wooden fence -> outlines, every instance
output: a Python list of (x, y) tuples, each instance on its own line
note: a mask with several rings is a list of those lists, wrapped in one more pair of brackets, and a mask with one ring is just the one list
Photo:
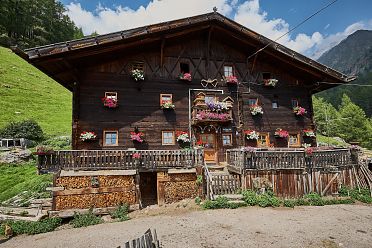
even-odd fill
[(211, 183), (213, 190), (213, 194), (215, 195), (236, 194), (241, 189), (241, 185), (239, 176), (237, 175), (213, 175), (212, 173), (211, 178)]
[(160, 246), (159, 242), (157, 238), (156, 230), (154, 229), (151, 231), (149, 228), (145, 233), (145, 234), (138, 238), (131, 241), (126, 242), (123, 246), (118, 246), (118, 248), (159, 248)]
[(192, 168), (198, 165), (202, 165), (204, 161), (202, 150), (195, 149), (193, 150), (138, 150), (134, 151), (128, 150), (80, 150), (56, 151), (50, 154), (38, 154), (38, 168), (40, 172), (54, 172), (62, 169), (65, 170), (93, 170), (116, 169), (137, 169), (142, 168), (146, 169), (187, 168)]
[(311, 155), (307, 155), (303, 150), (267, 150), (265, 151), (261, 150), (249, 151), (237, 149), (231, 149), (226, 151), (227, 158), (227, 162), (229, 165), (244, 169), (266, 170), (271, 169), (294, 169), (317, 168), (328, 168), (336, 166), (346, 166), (353, 163), (349, 149), (344, 149), (324, 150), (314, 151)]

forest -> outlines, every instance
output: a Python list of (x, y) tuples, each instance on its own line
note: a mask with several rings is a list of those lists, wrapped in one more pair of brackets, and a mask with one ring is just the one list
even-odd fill
[(23, 49), (43, 45), (60, 42), (83, 37), (82, 29), (77, 27), (74, 23), (65, 13), (65, 8), (61, 2), (54, 0), (0, 0), (0, 45), (7, 47), (16, 45)]

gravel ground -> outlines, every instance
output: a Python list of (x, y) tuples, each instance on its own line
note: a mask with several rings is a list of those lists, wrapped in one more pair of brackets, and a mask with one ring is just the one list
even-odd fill
[(133, 219), (125, 222), (108, 223), (77, 229), (67, 228), (49, 233), (30, 236), (23, 236), (15, 237), (4, 243), (0, 244), (0, 247), (16, 248), (51, 247), (117, 247), (126, 241), (140, 236), (149, 228), (156, 228), (162, 247), (202, 247), (206, 248), (231, 247), (330, 247), (372, 247), (372, 206), (360, 205), (339, 205), (319, 207), (298, 207), (294, 209), (282, 208), (267, 208), (249, 207), (236, 209), (196, 211), (195, 207), (177, 206), (178, 210), (170, 208), (159, 208), (142, 210), (132, 215)]

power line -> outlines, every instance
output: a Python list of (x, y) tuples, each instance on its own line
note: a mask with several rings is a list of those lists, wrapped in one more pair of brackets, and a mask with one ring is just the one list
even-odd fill
[(353, 86), (368, 87), (372, 87), (372, 85), (355, 84), (344, 83), (340, 83), (324, 82), (317, 82), (317, 84), (323, 84), (338, 85)]
[(284, 34), (279, 37), (273, 41), (270, 42), (266, 45), (260, 49), (258, 50), (247, 58), (248, 61), (249, 59), (265, 49), (269, 46), (277, 41), (297, 28), (310, 19), (321, 12), (325, 9), (332, 5), (333, 4), (339, 0), (334, 0), (328, 4), (317, 11), (305, 19), (294, 27), (292, 28)]

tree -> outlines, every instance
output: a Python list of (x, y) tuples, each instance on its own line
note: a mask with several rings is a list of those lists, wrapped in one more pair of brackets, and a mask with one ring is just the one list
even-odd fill
[(338, 120), (339, 135), (348, 142), (357, 141), (366, 146), (369, 147), (372, 145), (372, 141), (371, 125), (370, 121), (366, 117), (365, 112), (360, 107), (353, 103), (349, 97), (345, 93), (342, 98), (341, 104), (339, 108), (340, 120)]
[(337, 110), (333, 106), (333, 105), (327, 102), (322, 98), (315, 97), (313, 97), (314, 119), (317, 129), (317, 131), (324, 135), (329, 136), (335, 136), (339, 134), (338, 130), (337, 121), (340, 117), (340, 116)]

